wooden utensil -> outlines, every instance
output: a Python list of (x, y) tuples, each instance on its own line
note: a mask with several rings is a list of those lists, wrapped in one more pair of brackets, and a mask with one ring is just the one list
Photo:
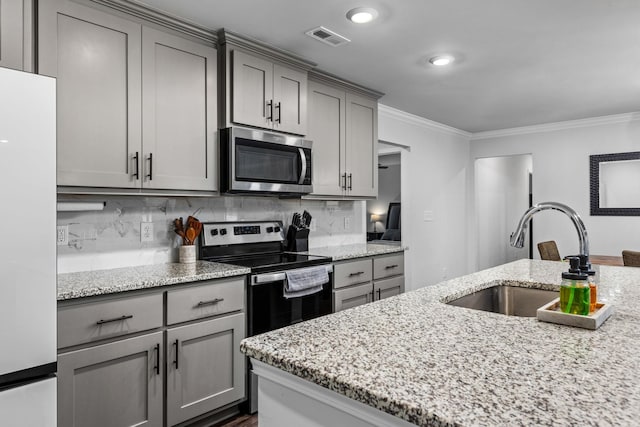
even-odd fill
[(185, 232), (185, 236), (187, 240), (186, 244), (189, 245), (193, 245), (194, 241), (197, 236), (197, 234), (196, 230), (192, 227), (188, 227), (186, 231)]
[(174, 219), (174, 230), (178, 235), (182, 237), (183, 241), (183, 244), (186, 244), (186, 238), (184, 229), (182, 221), (182, 218), (178, 218)]

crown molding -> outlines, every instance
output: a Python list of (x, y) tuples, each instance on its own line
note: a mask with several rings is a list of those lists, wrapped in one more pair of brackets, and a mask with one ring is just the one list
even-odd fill
[(613, 115), (573, 120), (536, 125), (519, 127), (489, 131), (478, 132), (471, 134), (471, 140), (473, 141), (518, 135), (547, 132), (586, 127), (620, 123), (626, 123), (633, 121), (640, 120), (640, 112), (632, 112)]
[(405, 123), (418, 126), (426, 129), (435, 130), (468, 138), (472, 137), (471, 133), (437, 122), (388, 106), (379, 103), (378, 110), (379, 115), (387, 116), (387, 117), (401, 121)]

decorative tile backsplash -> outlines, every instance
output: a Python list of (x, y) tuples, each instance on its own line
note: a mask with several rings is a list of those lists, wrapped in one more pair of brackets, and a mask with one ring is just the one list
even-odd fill
[[(93, 201), (98, 200), (107, 202), (103, 211), (69, 212), (57, 212), (57, 225), (68, 225), (68, 244), (58, 246), (58, 273), (103, 269), (172, 262), (176, 262), (180, 237), (173, 232), (173, 219), (180, 217), (187, 218), (190, 214), (203, 222), (213, 221), (280, 220), (288, 227), (293, 212), (307, 210), (313, 216), (309, 244), (310, 248), (346, 244), (365, 243), (364, 215), (365, 201), (323, 201), (292, 199), (280, 199), (273, 197), (214, 197), (210, 198), (119, 196), (94, 197), (90, 196), (72, 198), (67, 197), (63, 200)], [(141, 242), (140, 222), (151, 222), (153, 226), (153, 241)]]

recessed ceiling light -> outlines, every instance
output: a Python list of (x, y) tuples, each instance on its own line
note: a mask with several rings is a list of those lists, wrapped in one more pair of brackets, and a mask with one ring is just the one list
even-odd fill
[(376, 10), (372, 8), (358, 7), (348, 11), (346, 17), (351, 21), (358, 24), (361, 24), (370, 22), (377, 18), (378, 14)]
[(436, 56), (429, 59), (429, 61), (432, 65), (437, 66), (445, 66), (451, 64), (454, 60), (453, 56), (443, 55), (441, 56)]

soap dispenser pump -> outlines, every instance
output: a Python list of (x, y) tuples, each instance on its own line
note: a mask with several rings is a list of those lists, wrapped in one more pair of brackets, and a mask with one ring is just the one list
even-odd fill
[(560, 308), (564, 313), (568, 313), (582, 315), (588, 315), (590, 311), (590, 289), (588, 281), (588, 275), (580, 269), (580, 257), (569, 257), (569, 261), (570, 267), (568, 272), (563, 272), (560, 293)]

